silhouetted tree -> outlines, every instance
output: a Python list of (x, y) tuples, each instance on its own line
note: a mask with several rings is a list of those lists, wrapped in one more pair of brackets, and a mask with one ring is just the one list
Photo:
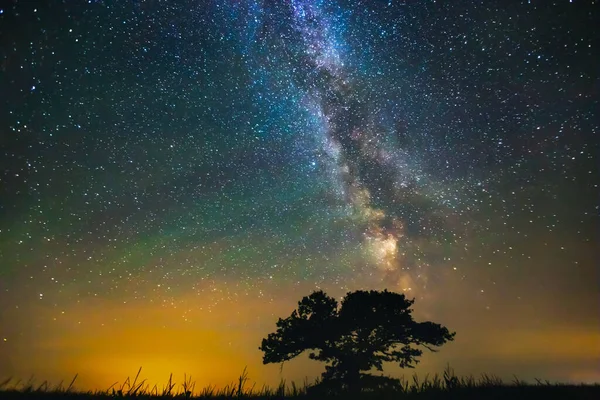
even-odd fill
[(372, 376), (365, 376), (361, 371), (368, 371), (374, 368), (382, 372), (384, 362), (396, 362), (402, 367), (413, 367), (422, 353), (420, 346), (432, 351), (445, 343), (454, 339), (455, 333), (450, 333), (447, 328), (432, 322), (415, 322), (411, 316), (413, 300), (406, 299), (405, 295), (386, 291), (361, 291), (349, 292), (339, 306), (337, 301), (322, 291), (316, 291), (299, 301), (298, 308), (287, 318), (278, 320), (276, 332), (269, 334), (258, 348), (264, 352), (263, 363), (279, 363), (292, 359), (308, 349), (310, 358), (328, 363), (322, 376), (323, 382), (340, 381), (347, 387), (352, 387)]

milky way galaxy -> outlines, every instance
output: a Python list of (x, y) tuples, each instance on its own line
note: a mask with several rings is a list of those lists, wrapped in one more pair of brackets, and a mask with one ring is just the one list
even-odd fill
[[(275, 329), (276, 318), (288, 315), (301, 297), (318, 288), (339, 299), (353, 289), (388, 289), (415, 297), (415, 318), (436, 320), (457, 332), (456, 340), (435, 354), (426, 354), (415, 372), (439, 372), (449, 362), (459, 374), (482, 373), (566, 381), (597, 381), (600, 349), (598, 251), (599, 43), (593, 27), (600, 24), (594, 1), (332, 1), (316, 0), (168, 1), (92, 1), (55, 2), (31, 1), (0, 5), (0, 376), (35, 376), (57, 382), (79, 373), (78, 384), (84, 388), (104, 388), (142, 368), (148, 382), (164, 382), (170, 374), (192, 373), (200, 386), (229, 384), (247, 365), (251, 381), (271, 383), (317, 377), (324, 366), (302, 357), (281, 367), (261, 365), (260, 339)], [(395, 376), (406, 372), (392, 366), (385, 371)]]

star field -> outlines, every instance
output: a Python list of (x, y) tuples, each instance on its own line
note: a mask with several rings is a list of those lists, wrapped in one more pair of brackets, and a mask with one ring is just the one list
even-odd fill
[[(458, 331), (455, 343), (422, 363), (423, 372), (451, 363), (458, 371), (566, 380), (598, 380), (598, 331), (598, 135), (599, 131), (597, 5), (594, 1), (421, 2), (379, 1), (143, 1), (115, 2), (90, 0), (64, 3), (14, 2), (0, 7), (0, 354), (0, 375), (35, 375), (58, 380), (79, 372), (88, 387), (106, 386), (142, 365), (150, 378), (161, 382), (172, 370), (205, 376), (203, 384), (230, 382), (246, 364), (256, 381), (279, 382), (279, 368), (260, 366), (259, 342), (302, 296), (319, 287), (338, 298), (350, 290), (387, 288), (416, 298), (415, 312)], [(303, 360), (291, 365), (283, 376), (295, 380), (318, 375), (320, 367)]]

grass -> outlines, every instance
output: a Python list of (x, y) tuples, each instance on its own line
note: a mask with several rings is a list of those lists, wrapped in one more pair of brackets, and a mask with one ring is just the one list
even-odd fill
[[(10, 378), (0, 382), (0, 398), (9, 400), (16, 399), (55, 399), (76, 400), (131, 399), (223, 399), (327, 399), (331, 398), (344, 399), (495, 399), (600, 399), (600, 384), (581, 385), (553, 383), (538, 380), (534, 383), (527, 383), (515, 377), (511, 382), (506, 383), (496, 376), (484, 374), (477, 378), (470, 376), (458, 378), (449, 366), (442, 375), (425, 376), (422, 380), (415, 374), (409, 380), (402, 378), (391, 385), (381, 385), (377, 388), (351, 393), (326, 394), (318, 391), (319, 381), (312, 385), (306, 382), (300, 387), (293, 382), (288, 386), (284, 380), (275, 388), (265, 386), (258, 388), (248, 385), (248, 374), (245, 368), (236, 382), (222, 388), (210, 386), (197, 390), (191, 375), (184, 375), (183, 380), (176, 384), (171, 374), (166, 384), (160, 386), (148, 384), (145, 379), (140, 379), (141, 367), (133, 379), (127, 378), (121, 385), (117, 382), (107, 389), (86, 392), (76, 390), (75, 385), (77, 374), (66, 387), (62, 382), (55, 386), (50, 385), (46, 380), (37, 385), (32, 376), (28, 381), (14, 380)], [(392, 382), (385, 379), (376, 382)]]

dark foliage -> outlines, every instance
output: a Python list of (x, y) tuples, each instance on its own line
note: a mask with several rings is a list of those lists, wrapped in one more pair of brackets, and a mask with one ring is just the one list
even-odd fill
[(600, 400), (600, 385), (568, 385), (543, 381), (536, 379), (537, 383), (532, 385), (516, 378), (510, 383), (505, 383), (497, 376), (484, 374), (478, 379), (472, 376), (458, 377), (454, 375), (454, 370), (448, 366), (442, 375), (427, 376), (422, 380), (413, 374), (412, 382), (403, 378), (399, 380), (386, 377), (361, 374), (360, 383), (362, 390), (348, 392), (345, 387), (347, 383), (335, 379), (297, 386), (293, 382), (290, 388), (282, 381), (278, 387), (272, 388), (265, 386), (258, 390), (253, 386), (247, 388), (248, 375), (245, 369), (237, 381), (220, 389), (210, 386), (194, 391), (195, 383), (189, 375), (176, 385), (171, 374), (167, 383), (160, 390), (155, 384), (152, 388), (146, 381), (128, 378), (121, 385), (115, 384), (108, 389), (89, 392), (78, 391), (73, 385), (75, 378), (68, 387), (50, 385), (46, 380), (41, 385), (34, 382), (33, 377), (26, 381), (7, 379), (0, 382), (0, 400), (48, 400), (52, 399), (75, 400), (115, 400), (134, 399), (138, 400), (207, 399), (254, 399), (258, 400), (309, 399), (379, 400), (384, 399), (437, 399), (444, 400), (499, 399), (523, 400), (538, 399), (550, 400), (567, 399)]
[(270, 334), (262, 342), (260, 349), (264, 352), (263, 363), (280, 363), (291, 359), (308, 350), (310, 359), (327, 362), (326, 370), (323, 375), (323, 382), (338, 382), (349, 388), (369, 379), (370, 375), (361, 373), (373, 369), (382, 371), (384, 362), (396, 362), (402, 367), (413, 367), (422, 353), (422, 347), (432, 351), (447, 342), (453, 340), (455, 333), (449, 332), (447, 328), (432, 322), (415, 322), (411, 314), (411, 307), (414, 302), (403, 295), (386, 291), (357, 291), (348, 293), (339, 306), (335, 299), (326, 295), (323, 291), (317, 291), (302, 299), (298, 304), (298, 308), (287, 318), (278, 320), (276, 332)]

